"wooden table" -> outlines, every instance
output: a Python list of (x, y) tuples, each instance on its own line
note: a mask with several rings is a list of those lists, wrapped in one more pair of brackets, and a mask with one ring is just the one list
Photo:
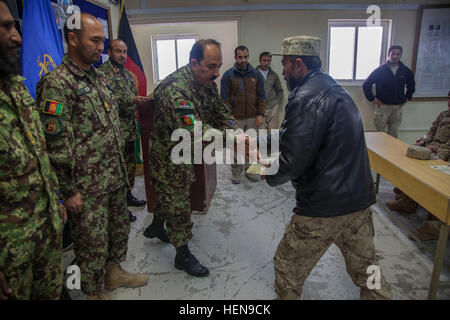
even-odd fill
[(428, 295), (428, 299), (435, 299), (437, 287), (440, 286), (439, 278), (443, 263), (448, 236), (450, 220), (450, 176), (437, 170), (430, 168), (430, 166), (439, 165), (448, 165), (449, 163), (442, 160), (419, 160), (410, 158), (406, 156), (406, 152), (409, 145), (383, 132), (366, 132), (365, 137), (368, 149), (371, 168), (413, 199), (437, 218), (440, 222), (440, 234), (436, 251), (433, 270)]

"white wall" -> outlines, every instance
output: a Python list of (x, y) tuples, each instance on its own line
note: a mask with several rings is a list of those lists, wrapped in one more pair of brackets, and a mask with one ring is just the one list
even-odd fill
[[(197, 34), (200, 39), (212, 38), (217, 40), (222, 44), (223, 64), (221, 71), (226, 70), (232, 66), (234, 62), (234, 49), (238, 44), (237, 34), (238, 30), (237, 21), (201, 22), (191, 22), (163, 24), (159, 23), (151, 24), (135, 25), (131, 26), (132, 30), (147, 80), (147, 91), (152, 92), (156, 86), (153, 73), (154, 72), (152, 63), (153, 55), (151, 40), (153, 36), (165, 34)], [(220, 78), (215, 81), (220, 88)]]
[[(212, 20), (226, 19), (228, 17), (239, 17), (238, 32), (239, 44), (245, 44), (250, 50), (250, 63), (255, 66), (258, 64), (258, 56), (260, 52), (265, 50), (275, 52), (280, 50), (281, 41), (284, 37), (296, 35), (311, 35), (320, 37), (323, 41), (323, 48), (321, 56), (325, 68), (327, 64), (326, 52), (328, 37), (328, 19), (366, 19), (369, 15), (363, 10), (274, 10), (234, 11), (177, 13), (175, 10), (173, 14), (136, 14), (136, 10), (132, 10), (135, 14), (129, 17), (131, 23), (170, 22)], [(447, 109), (446, 101), (415, 101), (405, 104), (399, 138), (409, 143), (413, 142), (419, 137), (424, 134), (441, 110)], [(382, 10), (381, 19), (392, 19), (392, 37), (391, 43), (401, 45), (404, 50), (402, 61), (411, 68), (417, 16), (417, 10), (406, 9), (396, 10)], [(373, 119), (373, 106), (365, 98), (361, 86), (346, 87), (357, 104), (362, 116), (365, 130), (374, 130)], [(148, 44), (148, 36), (144, 37), (136, 32), (140, 25), (133, 25), (133, 29), (142, 60), (151, 63), (144, 47)], [(273, 57), (272, 68), (281, 76), (281, 58)], [(151, 67), (147, 67), (146, 74), (151, 71)], [(419, 1), (424, 4), (430, 1)], [(286, 87), (282, 80), (284, 88)]]

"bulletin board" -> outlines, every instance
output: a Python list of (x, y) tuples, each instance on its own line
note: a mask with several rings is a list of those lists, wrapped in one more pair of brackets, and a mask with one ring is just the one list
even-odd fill
[(416, 31), (416, 35), (412, 67), (415, 75), (416, 87), (416, 91), (414, 94), (414, 100), (447, 100), (447, 95), (450, 89), (450, 5), (427, 5), (419, 7)]

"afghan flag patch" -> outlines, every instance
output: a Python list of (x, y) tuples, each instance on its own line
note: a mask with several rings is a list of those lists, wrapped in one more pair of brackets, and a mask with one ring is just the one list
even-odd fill
[(178, 103), (178, 109), (194, 109), (192, 102), (187, 100), (179, 100)]
[(63, 112), (64, 104), (61, 102), (50, 100), (45, 100), (45, 102), (44, 106), (42, 110), (42, 113), (50, 114), (52, 115), (61, 116)]
[(184, 115), (186, 116), (181, 117), (181, 121), (183, 125), (189, 127), (194, 125), (195, 121), (193, 113), (188, 115)]

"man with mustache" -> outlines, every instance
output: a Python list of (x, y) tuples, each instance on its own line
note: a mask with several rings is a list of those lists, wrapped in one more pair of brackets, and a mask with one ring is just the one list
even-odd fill
[[(201, 264), (190, 251), (188, 244), (192, 237), (192, 226), (190, 204), (190, 188), (195, 176), (193, 164), (176, 164), (172, 162), (171, 155), (172, 149), (179, 143), (171, 140), (171, 134), (178, 129), (185, 129), (193, 133), (195, 122), (202, 122), (203, 132), (213, 127), (222, 131), (228, 128), (237, 130), (233, 119), (220, 95), (214, 81), (219, 75), (219, 70), (222, 65), (222, 57), (220, 45), (217, 41), (210, 39), (196, 41), (190, 52), (189, 63), (165, 78), (154, 91), (156, 103), (156, 108), (153, 132), (149, 141), (151, 149), (149, 163), (152, 179), (152, 184), (158, 194), (158, 200), (154, 210), (153, 221), (144, 232), (144, 236), (151, 238), (158, 237), (162, 242), (170, 243), (176, 248), (175, 267), (197, 277), (203, 277), (209, 275), (209, 270)], [(167, 232), (163, 226), (166, 221)]]
[(59, 299), (61, 293), (63, 281), (62, 256), (62, 232), (66, 217), (65, 210), (59, 202), (57, 177), (52, 169), (47, 152), (43, 128), (33, 99), (22, 82), (24, 78), (20, 76), (20, 59), (19, 50), (23, 41), (15, 27), (13, 18), (5, 2), (0, 0), (0, 300), (9, 299)]
[[(66, 207), (71, 213), (71, 225), (76, 259), (81, 272), (81, 291), (86, 294), (88, 300), (108, 299), (103, 290), (103, 283), (109, 291), (121, 286), (135, 288), (146, 284), (148, 280), (146, 275), (129, 273), (123, 270), (120, 265), (126, 258), (130, 221), (127, 214), (126, 197), (127, 186), (126, 165), (123, 156), (123, 142), (117, 106), (108, 80), (102, 72), (99, 72), (91, 65), (98, 62), (104, 47), (105, 33), (102, 25), (93, 15), (82, 13), (69, 17), (64, 28), (64, 33), (68, 48), (68, 54), (64, 56), (62, 64), (42, 78), (37, 85), (37, 102), (41, 115), (51, 161), (59, 179), (61, 193)], [(81, 22), (78, 29), (74, 20)], [(69, 23), (75, 24), (75, 28), (69, 28)]]
[[(127, 194), (127, 206), (142, 207), (146, 205), (146, 201), (135, 198), (131, 192), (134, 186), (136, 168), (135, 141), (138, 137), (137, 133), (136, 118), (136, 106), (146, 101), (148, 98), (138, 96), (138, 91), (132, 77), (132, 75), (124, 66), (127, 60), (127, 45), (121, 39), (116, 39), (111, 42), (107, 52), (110, 59), (100, 67), (110, 81), (116, 101), (119, 107), (119, 117), (125, 146), (124, 153), (124, 157), (127, 167), (128, 178), (130, 185)], [(129, 210), (130, 221), (136, 221), (136, 216)]]
[[(368, 266), (379, 266), (373, 240), (374, 230), (370, 206), (376, 202), (373, 184), (361, 117), (357, 107), (348, 93), (330, 76), (322, 72), (320, 59), (321, 39), (309, 36), (294, 36), (282, 40), (282, 53), (272, 55), (282, 55), (283, 75), (290, 93), (281, 131), (272, 133), (279, 136), (280, 155), (279, 160), (279, 169), (276, 174), (266, 176), (267, 183), (271, 186), (277, 186), (290, 181), (296, 190), (296, 205), (293, 216), (278, 247), (274, 258), (275, 280), (275, 289), (278, 299), (297, 299), (301, 297), (303, 284), (316, 264), (333, 242), (339, 247), (344, 257), (348, 272), (360, 290), (361, 299), (383, 299), (390, 298), (390, 287), (381, 275), (379, 280), (380, 286), (368, 287)], [(268, 137), (260, 137), (263, 141)]]

